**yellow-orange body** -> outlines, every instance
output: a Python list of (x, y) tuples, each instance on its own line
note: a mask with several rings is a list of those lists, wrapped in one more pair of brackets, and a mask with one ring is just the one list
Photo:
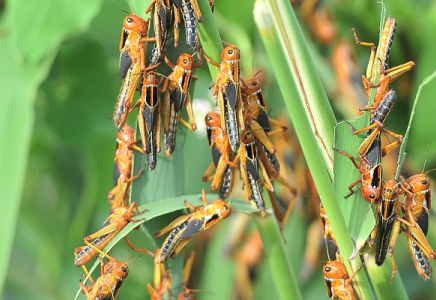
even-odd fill
[(151, 284), (147, 283), (147, 288), (150, 295), (150, 299), (155, 300), (160, 300), (164, 298), (165, 293), (168, 293), (168, 299), (170, 299), (170, 290), (169, 290), (172, 283), (172, 280), (170, 274), (169, 269), (165, 271), (164, 264), (159, 264), (161, 265), (156, 264), (155, 266), (154, 277), (154, 289)]
[[(371, 203), (375, 203), (379, 199), (381, 195), (382, 175), (382, 166), (380, 162), (373, 164), (367, 160), (365, 156), (359, 155), (359, 165), (357, 163), (352, 155), (340, 149), (332, 148), (336, 151), (343, 155), (348, 157), (359, 172), (361, 174), (361, 178), (357, 180), (350, 184), (348, 188), (350, 192), (344, 197), (347, 198), (355, 192), (351, 189), (357, 184), (361, 183), (362, 185), (359, 189), (364, 199)], [(381, 160), (381, 154), (380, 157)]]
[[(125, 226), (131, 222), (138, 222), (141, 220), (133, 220), (134, 208), (139, 215), (140, 213), (136, 203), (132, 203), (130, 207), (122, 206), (117, 207), (113, 210), (111, 214), (106, 220), (103, 224), (100, 230), (84, 238), (85, 243), (89, 242), (96, 248), (102, 250)], [(85, 264), (91, 260), (99, 252), (91, 246), (83, 246), (75, 249), (75, 258), (74, 262), (75, 266), (81, 266)]]
[(156, 40), (150, 59), (150, 64), (156, 64), (162, 57), (165, 51), (167, 43), (169, 41), (172, 24), (173, 23), (174, 7), (171, 0), (152, 0), (144, 13), (148, 14), (151, 10), (154, 4), (153, 24)]
[[(202, 15), (200, 9), (198, 5), (197, 0), (174, 0), (172, 1), (177, 8), (175, 11), (178, 14), (182, 14), (184, 20), (185, 26), (186, 44), (189, 49), (194, 51), (198, 50), (199, 40), (197, 32), (197, 28), (196, 19), (200, 24), (202, 21)], [(180, 19), (180, 15), (178, 18)]]
[(319, 42), (323, 44), (329, 44), (333, 42), (337, 35), (337, 27), (334, 21), (331, 11), (319, 0), (302, 0), (301, 2), (300, 11), (302, 16), (310, 29)]
[(336, 83), (336, 90), (339, 94), (334, 96), (334, 100), (338, 102), (336, 106), (343, 114), (348, 119), (354, 117), (356, 112), (367, 104), (368, 100), (366, 92), (362, 86), (361, 79), (361, 68), (358, 63), (358, 59), (353, 47), (349, 43), (341, 42), (334, 48), (332, 56), (332, 65), (335, 71)]
[(160, 141), (161, 119), (162, 111), (159, 97), (158, 88), (160, 81), (154, 71), (148, 71), (143, 77), (143, 82), (141, 94), (135, 105), (129, 110), (131, 111), (139, 104), (138, 117), (137, 119), (143, 147), (143, 151), (146, 155), (148, 165), (150, 170), (154, 170), (157, 162), (157, 152), (160, 152)]
[(120, 62), (120, 72), (121, 78), (124, 78), (125, 72), (126, 68), (135, 64), (140, 64), (140, 70), (144, 72), (145, 66), (145, 57), (144, 59), (145, 51), (145, 42), (154, 40), (155, 38), (147, 38), (149, 20), (145, 21), (140, 17), (134, 14), (130, 14), (124, 18), (123, 23), (123, 28), (121, 33), (121, 37), (119, 47), (121, 53)]
[[(205, 118), (207, 129), (208, 139), (209, 145), (212, 150), (212, 157), (213, 161), (203, 176), (203, 181), (207, 181), (212, 180), (211, 189), (213, 192), (219, 188), (219, 195), (222, 200), (229, 196), (233, 186), (234, 178), (234, 167), (238, 167), (232, 162), (233, 158), (233, 153), (230, 146), (228, 135), (223, 132), (220, 122), (220, 116), (219, 112), (212, 111), (207, 114)], [(210, 178), (208, 178), (209, 174), (216, 168), (215, 174)]]
[(117, 131), (117, 144), (114, 159), (115, 164), (114, 167), (114, 187), (108, 194), (108, 199), (112, 204), (112, 210), (119, 206), (128, 206), (128, 193), (131, 181), (139, 177), (141, 172), (131, 178), (132, 160), (134, 149), (142, 150), (135, 145), (134, 132), (133, 128), (126, 124), (121, 130)]
[(157, 264), (164, 263), (170, 256), (175, 257), (181, 249), (185, 246), (192, 236), (200, 231), (208, 229), (213, 225), (229, 216), (231, 212), (231, 206), (222, 200), (214, 200), (208, 205), (206, 201), (206, 194), (203, 188), (202, 193), (204, 207), (197, 207), (192, 205), (185, 201), (185, 205), (194, 211), (182, 216), (181, 216), (159, 231), (155, 234), (155, 238), (158, 238), (167, 232), (171, 231), (161, 247), (157, 252), (155, 256), (155, 263)]
[(264, 183), (270, 191), (274, 191), (274, 189), (268, 175), (262, 162), (258, 160), (258, 155), (255, 143), (255, 137), (249, 130), (245, 130), (242, 135), (242, 139), (239, 151), (234, 160), (235, 162), (239, 157), (240, 163), (240, 173), (243, 180), (248, 197), (249, 200), (253, 200), (258, 210), (263, 217), (264, 217), (266, 208), (262, 193), (262, 188), (259, 173), (259, 169), (263, 175)]
[[(376, 208), (376, 226), (371, 235), (370, 245), (372, 245), (374, 237), (376, 242), (375, 259), (376, 264), (380, 266), (384, 263), (389, 245), (389, 254), (392, 265), (391, 281), (392, 283), (397, 268), (393, 256), (393, 249), (398, 235), (400, 231), (400, 223), (398, 219), (400, 215), (400, 210), (401, 204), (398, 196), (404, 193), (402, 188), (396, 180), (389, 180), (384, 182), (383, 181), (383, 186), (381, 199)], [(390, 241), (392, 235), (392, 241)]]
[(113, 117), (116, 128), (122, 128), (126, 122), (133, 97), (141, 77), (141, 72), (157, 67), (157, 64), (146, 68), (145, 63), (145, 42), (155, 40), (155, 38), (148, 38), (148, 20), (146, 21), (134, 14), (129, 14), (124, 20), (120, 43), (120, 61), (119, 63), (120, 75), (123, 80), (122, 84), (115, 107)]
[(405, 181), (401, 176), (400, 179), (406, 192), (405, 222), (407, 229), (406, 234), (408, 238), (407, 240), (412, 259), (419, 275), (425, 280), (431, 278), (432, 274), (432, 268), (429, 259), (435, 259), (436, 255), (426, 238), (429, 226), (429, 211), (431, 207), (431, 199), (430, 180), (427, 175), (428, 172), (414, 175), (410, 177)]
[(408, 189), (411, 193), (407, 193), (406, 204), (406, 219), (408, 217), (410, 221), (414, 220), (418, 220), (421, 215), (424, 214), (428, 215), (429, 211), (431, 208), (431, 199), (430, 180), (426, 174), (420, 173), (422, 174), (417, 174), (410, 177), (406, 181)]
[(133, 64), (128, 70), (123, 80), (121, 88), (118, 96), (114, 111), (113, 117), (114, 123), (117, 128), (122, 128), (126, 123), (130, 106), (136, 90), (138, 84), (140, 80), (141, 75), (140, 70), (141, 69), (139, 64)]
[(195, 297), (194, 290), (187, 288), (187, 286), (193, 263), (195, 256), (195, 252), (192, 251), (185, 263), (185, 265), (183, 268), (183, 281), (182, 283), (183, 289), (179, 294), (177, 297), (177, 300), (193, 300)]
[(373, 43), (368, 43), (359, 41), (355, 33), (355, 39), (357, 44), (371, 47), (371, 53), (369, 62), (366, 71), (366, 75), (362, 75), (362, 80), (364, 87), (367, 92), (368, 97), (370, 96), (372, 88), (376, 88), (374, 99), (371, 107), (367, 106), (364, 110), (370, 110), (372, 119), (372, 114), (384, 98), (386, 93), (389, 91), (389, 83), (395, 80), (402, 74), (412, 69), (416, 64), (412, 61), (389, 69), (388, 63), (390, 51), (395, 33), (396, 26), (396, 22), (393, 17), (389, 16), (385, 23), (383, 30), (381, 34), (379, 44), (377, 49)]
[(221, 127), (229, 136), (232, 150), (236, 152), (239, 145), (239, 128), (244, 131), (245, 127), (243, 116), (243, 106), (240, 85), (240, 51), (235, 45), (228, 45), (221, 53), (221, 63), (219, 64), (206, 57), (206, 60), (210, 63), (220, 68), (217, 78), (213, 86), (212, 95), (217, 98), (218, 105), (221, 117)]
[(340, 254), (339, 249), (334, 233), (331, 228), (329, 220), (326, 212), (322, 204), (323, 203), (320, 203), (319, 207), (320, 221), (321, 219), (323, 237), (324, 237), (326, 248), (329, 260), (335, 260), (341, 262), (343, 262), (343, 258)]
[[(235, 255), (235, 279), (234, 290), (235, 299), (253, 299), (254, 295), (252, 283), (253, 279), (252, 275), (255, 274), (262, 260), (264, 254), (264, 250), (262, 240), (258, 231), (255, 230), (249, 233), (243, 233), (244, 236), (243, 243)], [(232, 234), (235, 233), (232, 228)]]
[(345, 300), (352, 300), (356, 299), (353, 289), (352, 284), (344, 264), (338, 261), (328, 261), (323, 268), (323, 272), (326, 285), (327, 289), (328, 296), (330, 299)]
[[(174, 65), (165, 57), (167, 64), (171, 67), (173, 71), (166, 79), (161, 90), (161, 91), (165, 93), (164, 100), (164, 123), (165, 145), (166, 154), (169, 158), (175, 149), (176, 133), (179, 118), (183, 124), (193, 131), (195, 131), (197, 127), (193, 113), (190, 94), (188, 90), (192, 79), (194, 79), (193, 70), (201, 65), (201, 60), (199, 63), (195, 63), (192, 55), (185, 53), (179, 56), (176, 65)], [(190, 125), (180, 117), (180, 111), (185, 104), (191, 124)]]
[[(242, 81), (241, 91), (244, 107), (244, 119), (247, 125), (256, 137), (266, 149), (269, 153), (275, 153), (276, 149), (267, 136), (287, 130), (287, 126), (282, 126), (275, 120), (269, 117), (268, 114), (265, 101), (261, 89), (260, 81), (255, 76), (246, 81)], [(271, 132), (271, 125), (281, 126), (281, 129), (277, 131)]]
[(88, 300), (110, 300), (115, 299), (126, 277), (128, 276), (129, 270), (126, 264), (122, 262), (118, 261), (114, 259), (109, 260), (105, 266), (103, 260), (99, 257), (101, 265), (101, 274), (95, 282), (91, 285), (87, 287), (81, 282), (80, 283), (82, 287), (82, 293), (86, 294)]

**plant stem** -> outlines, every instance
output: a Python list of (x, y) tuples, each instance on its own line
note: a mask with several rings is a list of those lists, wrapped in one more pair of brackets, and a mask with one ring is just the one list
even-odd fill
[[(320, 196), (326, 210), (342, 254), (346, 258), (351, 256), (354, 248), (338, 203), (338, 197), (332, 188), (333, 160), (331, 150), (333, 143), (333, 129), (336, 122), (329, 103), (310, 57), (303, 37), (294, 13), (289, 2), (276, 0), (257, 0), (255, 8), (255, 20), (264, 43), (292, 121), (299, 139), (301, 146)], [(358, 272), (355, 278), (355, 286), (362, 299), (372, 299), (373, 295), (365, 272)], [(345, 264), (350, 274), (361, 263), (353, 259), (353, 268), (351, 268), (349, 261), (345, 258)]]
[(262, 240), (268, 264), (275, 282), (277, 291), (281, 299), (302, 299), (301, 293), (299, 287), (295, 274), (290, 262), (289, 256), (287, 255), (277, 220), (273, 214), (269, 214), (264, 218), (257, 216), (254, 218)]

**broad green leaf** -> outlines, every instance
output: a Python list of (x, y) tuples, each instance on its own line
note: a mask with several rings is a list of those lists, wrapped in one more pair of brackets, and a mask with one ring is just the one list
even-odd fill
[[(361, 177), (361, 175), (351, 162), (349, 158), (336, 152), (334, 157), (335, 159), (334, 169), (335, 175), (334, 187), (335, 191), (338, 196), (338, 201), (350, 234), (358, 249), (362, 247), (374, 226), (375, 222), (373, 211), (370, 206), (370, 203), (361, 196), (359, 189), (361, 185), (360, 183), (353, 188), (354, 192), (351, 196), (345, 199), (345, 195), (349, 194), (348, 186), (353, 182)], [(350, 130), (344, 121), (336, 126), (335, 137), (335, 148), (342, 150), (353, 155), (359, 165), (359, 161), (355, 154), (358, 148), (364, 139), (365, 133), (354, 136), (350, 133)], [(367, 122), (369, 113), (364, 115), (351, 123), (354, 129), (359, 129), (365, 126)]]
[[(154, 239), (154, 233), (163, 228), (170, 223), (173, 219), (163, 221), (160, 217), (164, 215), (174, 216), (172, 213), (186, 209), (185, 200), (195, 206), (203, 206), (203, 202), (200, 194), (198, 195), (193, 195), (168, 198), (159, 200), (145, 204), (139, 206), (139, 209), (142, 213), (133, 218), (140, 221), (133, 223), (129, 223), (108, 245), (103, 251), (107, 253), (122, 239), (138, 226), (142, 224), (146, 225), (154, 220), (158, 221), (154, 225), (158, 225), (162, 223), (162, 225), (154, 231), (150, 231), (149, 228), (145, 229), (146, 235), (155, 243), (155, 248), (159, 248), (161, 246)], [(244, 213), (251, 214), (258, 214), (256, 208), (248, 203), (246, 200), (232, 197), (231, 204), (233, 210), (238, 210)], [(208, 203), (217, 198), (216, 195), (207, 194), (206, 197)], [(99, 262), (96, 260), (90, 270), (90, 274), (98, 267)], [(76, 295), (76, 300), (80, 293), (80, 289)], [(159, 240), (163, 241), (166, 235)], [(179, 272), (175, 272), (178, 277)], [(173, 280), (176, 280), (173, 275)]]
[[(8, 2), (2, 16), (0, 24), (1, 31), (4, 35), (0, 39), (0, 45), (2, 52), (0, 59), (0, 88), (2, 92), (2, 101), (0, 101), (0, 116), (2, 124), (0, 131), (0, 137), (3, 141), (7, 141), (14, 147), (3, 147), (0, 153), (0, 164), (3, 170), (0, 182), (0, 191), (5, 199), (3, 211), (0, 215), (0, 225), (3, 229), (3, 242), (0, 248), (0, 259), (8, 262), (16, 224), (28, 154), (29, 144), (32, 132), (34, 103), (38, 87), (47, 75), (59, 46), (63, 40), (86, 29), (100, 8), (102, 1), (95, 1), (91, 3), (84, 1), (52, 1), (46, 0), (36, 2), (12, 1)], [(0, 285), (2, 288), (8, 264), (2, 264), (0, 271)]]

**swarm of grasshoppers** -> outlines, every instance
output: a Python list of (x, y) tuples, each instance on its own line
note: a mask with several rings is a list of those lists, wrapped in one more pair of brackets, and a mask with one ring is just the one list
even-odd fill
[[(193, 72), (202, 65), (202, 59), (219, 68), (218, 76), (212, 87), (212, 96), (216, 98), (218, 110), (209, 112), (205, 118), (208, 140), (212, 153), (212, 162), (203, 176), (203, 181), (212, 181), (210, 189), (218, 192), (220, 198), (207, 204), (205, 190), (202, 191), (203, 208), (184, 202), (192, 212), (181, 215), (154, 235), (156, 239), (168, 233), (161, 247), (154, 251), (136, 248), (126, 236), (126, 242), (135, 250), (153, 256), (157, 275), (154, 285), (147, 285), (152, 299), (159, 299), (169, 292), (171, 277), (162, 264), (179, 253), (193, 236), (229, 216), (232, 209), (226, 199), (231, 197), (238, 169), (247, 196), (263, 218), (268, 212), (262, 187), (265, 187), (272, 201), (278, 219), (285, 224), (298, 190), (281, 174), (282, 166), (276, 153), (278, 147), (269, 137), (285, 132), (289, 127), (270, 117), (257, 74), (245, 81), (241, 75), (240, 63), (241, 51), (236, 45), (225, 45), (220, 62), (216, 62), (203, 53), (195, 25), (203, 19), (196, 0), (153, 0), (147, 8), (148, 13), (154, 8), (153, 21), (155, 37), (148, 37), (148, 21), (132, 13), (125, 17), (120, 44), (120, 74), (123, 81), (116, 103), (113, 118), (117, 130), (117, 151), (115, 155), (114, 187), (109, 193), (108, 198), (112, 205), (109, 216), (100, 230), (84, 238), (85, 246), (75, 249), (75, 265), (82, 266), (99, 253), (109, 259), (106, 265), (100, 257), (101, 275), (91, 286), (81, 283), (82, 291), (90, 298), (106, 297), (115, 298), (128, 273), (127, 266), (108, 255), (102, 250), (127, 224), (144, 221), (134, 217), (142, 214), (135, 202), (129, 203), (131, 182), (141, 175), (144, 169), (132, 175), (131, 168), (133, 154), (146, 155), (149, 170), (158, 168), (157, 155), (161, 150), (161, 126), (163, 126), (164, 150), (169, 159), (176, 150), (176, 135), (179, 122), (194, 132), (197, 127), (194, 117), (189, 89), (191, 81), (197, 79)], [(371, 111), (369, 126), (356, 130), (350, 126), (352, 134), (366, 133), (365, 139), (358, 151), (358, 164), (353, 156), (339, 149), (334, 149), (349, 157), (361, 174), (361, 178), (352, 183), (349, 188), (351, 194), (355, 185), (362, 183), (360, 190), (365, 199), (377, 205), (377, 226), (369, 243), (376, 244), (376, 264), (383, 264), (388, 250), (394, 268), (391, 279), (395, 273), (395, 264), (392, 254), (396, 239), (401, 231), (406, 234), (414, 263), (421, 277), (428, 280), (432, 272), (429, 259), (434, 259), (436, 255), (425, 238), (428, 228), (428, 212), (431, 202), (428, 176), (423, 173), (404, 179), (382, 181), (382, 158), (402, 143), (402, 136), (384, 128), (384, 124), (396, 100), (396, 92), (389, 88), (389, 83), (414, 67), (413, 61), (389, 70), (387, 63), (395, 23), (394, 19), (389, 17), (382, 36), (386, 41), (380, 43), (382, 56), (376, 58), (374, 44), (360, 42), (355, 34), (356, 43), (371, 47), (371, 59), (363, 81), (366, 91), (377, 88), (375, 102), (362, 109)], [(330, 259), (323, 269), (329, 297), (343, 299), (355, 299), (351, 282), (355, 274), (348, 276), (325, 211), (321, 213), (324, 235)], [(185, 22), (187, 47), (194, 52), (180, 54), (175, 65), (167, 55), (167, 48), (171, 47), (171, 31), (174, 27), (174, 47), (178, 45), (178, 28), (181, 18), (180, 12)], [(280, 201), (277, 196), (274, 181), (281, 183), (292, 196), (284, 212), (280, 212)], [(137, 108), (138, 140), (127, 123), (128, 116)], [(397, 140), (382, 148), (380, 136), (383, 131)], [(164, 75), (157, 72), (164, 61), (171, 69), (171, 73)], [(147, 42), (155, 42), (147, 64), (146, 60), (146, 46)], [(189, 122), (181, 117), (180, 111), (186, 105)], [(404, 205), (398, 201), (398, 195), (406, 195), (407, 199)], [(382, 74), (375, 82), (374, 72)], [(135, 103), (135, 94), (139, 89), (140, 94)], [(182, 293), (191, 294), (187, 288)]]
[[(255, 77), (245, 81), (241, 78), (239, 65), (240, 51), (235, 45), (227, 45), (222, 52), (220, 63), (213, 62), (202, 49), (196, 27), (203, 18), (196, 0), (153, 0), (146, 9), (147, 13), (153, 11), (153, 19), (145, 20), (131, 11), (125, 16), (121, 33), (119, 69), (122, 82), (114, 110), (113, 119), (117, 131), (116, 148), (114, 163), (114, 187), (108, 192), (108, 199), (111, 204), (110, 214), (100, 229), (84, 238), (85, 246), (76, 248), (74, 263), (88, 273), (85, 265), (100, 253), (108, 259), (106, 265), (100, 256), (101, 276), (90, 285), (80, 282), (81, 290), (90, 299), (115, 298), (128, 274), (128, 266), (109, 255), (103, 250), (127, 225), (147, 221), (141, 217), (147, 209), (140, 211), (137, 204), (130, 201), (130, 191), (133, 181), (143, 175), (146, 165), (136, 173), (132, 172), (134, 155), (145, 155), (148, 168), (152, 171), (158, 168), (158, 154), (161, 150), (161, 132), (163, 127), (163, 147), (168, 158), (177, 150), (176, 141), (177, 127), (180, 122), (193, 132), (197, 129), (192, 106), (192, 98), (189, 90), (191, 82), (198, 78), (194, 75), (195, 69), (202, 67), (203, 56), (210, 63), (220, 68), (220, 73), (212, 89), (212, 96), (216, 98), (219, 112), (212, 111), (206, 116), (207, 134), (214, 161), (203, 177), (206, 182), (213, 169), (217, 169), (212, 182), (211, 191), (219, 190), (219, 199), (207, 203), (205, 189), (202, 190), (203, 208), (184, 202), (191, 212), (180, 216), (155, 234), (156, 239), (169, 232), (160, 249), (153, 251), (138, 248), (125, 236), (125, 240), (132, 249), (152, 256), (156, 267), (155, 286), (147, 285), (150, 295), (154, 299), (160, 299), (170, 292), (171, 280), (168, 269), (158, 266), (177, 255), (193, 236), (228, 217), (232, 211), (231, 206), (225, 199), (231, 196), (235, 175), (235, 169), (239, 169), (249, 200), (254, 200), (254, 204), (263, 217), (267, 213), (262, 191), (264, 185), (274, 195), (273, 180), (277, 180), (291, 190), (295, 200), (296, 189), (280, 175), (280, 165), (275, 154), (276, 149), (269, 139), (270, 135), (286, 131), (287, 127), (269, 117), (265, 100), (260, 89), (260, 81)], [(178, 54), (176, 65), (172, 63), (168, 49), (179, 45), (179, 27), (182, 16), (185, 24), (187, 48), (194, 52)], [(178, 298), (193, 299), (195, 293), (185, 286)], [(172, 71), (164, 75), (158, 72), (164, 61)], [(136, 115), (137, 133), (127, 122)], [(189, 123), (180, 114), (184, 105), (188, 111)], [(154, 44), (147, 62), (147, 46), (150, 42)], [(155, 36), (149, 36), (149, 24), (153, 24)], [(280, 129), (271, 130), (272, 124)], [(192, 259), (186, 264), (191, 267)], [(213, 0), (209, 5), (213, 10)], [(174, 35), (174, 43), (169, 42)]]
[[(349, 192), (344, 199), (354, 193), (353, 187), (361, 183), (360, 192), (363, 198), (376, 206), (375, 213), (376, 224), (368, 240), (368, 244), (371, 248), (375, 243), (375, 264), (379, 266), (383, 264), (388, 253), (392, 264), (391, 283), (394, 278), (397, 268), (393, 256), (394, 247), (400, 232), (404, 232), (407, 238), (412, 259), (419, 275), (425, 280), (432, 277), (432, 268), (429, 260), (436, 258), (435, 253), (426, 238), (428, 227), (428, 216), (431, 205), (430, 185), (427, 173), (422, 172), (406, 179), (398, 174), (395, 179), (385, 180), (381, 177), (383, 173), (382, 159), (398, 146), (402, 144), (403, 136), (386, 129), (384, 125), (397, 99), (396, 92), (390, 88), (389, 84), (403, 74), (411, 70), (416, 64), (412, 61), (389, 69), (388, 61), (396, 27), (396, 21), (393, 17), (389, 16), (380, 35), (380, 40), (378, 48), (372, 43), (361, 42), (353, 28), (354, 38), (357, 44), (371, 47), (371, 54), (366, 73), (362, 78), (363, 86), (369, 98), (371, 91), (375, 89), (372, 103), (361, 109), (361, 111), (369, 111), (369, 125), (356, 131), (349, 123), (348, 125), (353, 135), (365, 133), (365, 137), (357, 151), (358, 163), (352, 155), (340, 149), (332, 148), (341, 154), (348, 157), (361, 174), (361, 178), (351, 183), (348, 188)], [(330, 260), (342, 262), (332, 231), (327, 228), (327, 224), (325, 211), (321, 210), (324, 236)], [(328, 277), (324, 269), (329, 296), (334, 296), (338, 299), (354, 299), (355, 295), (345, 291), (333, 293), (333, 280)], [(382, 147), (381, 132), (391, 136), (396, 140)], [(407, 196), (404, 204), (400, 200), (401, 195)], [(348, 286), (343, 283), (342, 287)]]

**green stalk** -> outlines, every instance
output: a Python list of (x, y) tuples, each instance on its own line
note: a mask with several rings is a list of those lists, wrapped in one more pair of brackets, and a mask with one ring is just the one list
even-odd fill
[[(332, 187), (333, 162), (331, 150), (333, 143), (333, 129), (336, 122), (321, 83), (317, 77), (315, 68), (311, 62), (306, 45), (291, 5), (288, 1), (270, 0), (257, 0), (255, 4), (255, 20), (269, 57), (290, 115), (299, 139), (300, 143), (320, 196), (326, 210), (342, 254), (344, 258), (350, 257), (353, 252), (353, 245), (338, 203), (338, 198)], [(362, 299), (372, 299), (373, 295), (365, 272), (358, 272), (355, 278), (354, 287)], [(351, 268), (349, 261), (345, 259), (345, 264), (350, 274), (360, 264), (360, 260), (352, 260), (353, 268)]]
[[(275, 0), (266, 0), (262, 2), (268, 6), (274, 26), (278, 35), (277, 40), (286, 56), (282, 57), (281, 63), (287, 65), (289, 69), (291, 77), (298, 88), (296, 91), (302, 103), (308, 117), (320, 151), (330, 176), (333, 178), (333, 151), (331, 147), (333, 143), (333, 130), (336, 120), (314, 65), (310, 56), (309, 51), (294, 13), (291, 6), (287, 1)], [(256, 19), (262, 22), (261, 17), (256, 15)], [(278, 47), (276, 43), (273, 47)]]
[[(203, 17), (203, 21), (201, 23), (197, 23), (198, 27), (198, 33), (201, 44), (205, 54), (216, 63), (221, 63), (220, 57), (223, 47), (220, 35), (211, 11), (207, 0), (197, 0)], [(208, 64), (209, 70), (213, 81), (215, 81), (219, 71), (219, 68), (209, 63)]]
[(269, 214), (264, 218), (258, 216), (254, 217), (258, 229), (264, 246), (265, 255), (279, 295), (281, 299), (303, 299), (299, 288), (298, 282), (291, 264), (290, 259), (285, 250), (285, 248), (278, 223), (274, 215)]

